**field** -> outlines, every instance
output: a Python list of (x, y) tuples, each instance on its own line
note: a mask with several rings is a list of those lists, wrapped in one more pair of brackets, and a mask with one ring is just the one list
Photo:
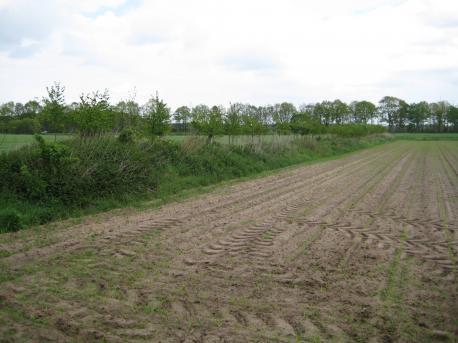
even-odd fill
[[(283, 144), (288, 143), (295, 139), (298, 136), (292, 135), (265, 135), (257, 136), (240, 135), (231, 137), (231, 144), (242, 145), (253, 143), (278, 143)], [(0, 134), (0, 152), (5, 151), (9, 151), (17, 149), (23, 146), (34, 142), (34, 135), (18, 134)], [(424, 141), (433, 140), (458, 140), (458, 133), (396, 133), (394, 135), (396, 139), (403, 140), (420, 140)], [(172, 135), (174, 134), (166, 136), (166, 138), (177, 142), (182, 142), (191, 137), (196, 137), (191, 135)], [(225, 135), (215, 137), (216, 141), (220, 143), (229, 143), (229, 136)], [(72, 135), (66, 134), (57, 134), (57, 140), (68, 139)], [(49, 134), (43, 136), (45, 140), (51, 142), (55, 140), (54, 135)]]
[(230, 184), (204, 195), (148, 210), (125, 209), (86, 218), (0, 236), (0, 336), (6, 341), (105, 341), (115, 342), (138, 341), (184, 342), (309, 341), (411, 342), (456, 341), (458, 337), (458, 285), (457, 281), (458, 217), (458, 141), (398, 141), (347, 155), (341, 159), (287, 169), (274, 175)]
[[(34, 135), (22, 134), (0, 134), (0, 152), (15, 150), (25, 145), (32, 144), (35, 140)], [(45, 140), (51, 142), (55, 140), (55, 139), (60, 140), (66, 139), (72, 136), (71, 135), (65, 134), (59, 134), (55, 137), (53, 134), (43, 135)]]

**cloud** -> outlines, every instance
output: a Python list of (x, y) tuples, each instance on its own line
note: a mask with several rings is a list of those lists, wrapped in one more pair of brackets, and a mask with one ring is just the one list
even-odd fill
[[(161, 0), (149, 1), (127, 0), (44, 0), (38, 1), (14, 0), (0, 0), (0, 101), (25, 100), (42, 94), (46, 86), (60, 79), (67, 87), (69, 99), (76, 99), (83, 91), (108, 88), (113, 91), (113, 100), (125, 97), (124, 90), (137, 86), (139, 100), (143, 101), (157, 89), (172, 106), (191, 103), (225, 104), (236, 101), (270, 103), (279, 101), (308, 102), (339, 98), (346, 101), (361, 99), (377, 101), (386, 94), (393, 94), (414, 101), (421, 97), (429, 99), (446, 97), (458, 103), (458, 87), (454, 70), (458, 70), (458, 3), (454, 0), (374, 0), (369, 3), (365, 0), (313, 0), (309, 1), (295, 0), (220, 0)], [(11, 87), (8, 80), (14, 80), (25, 87)]]
[(83, 11), (84, 15), (93, 18), (103, 15), (109, 11), (117, 16), (122, 16), (135, 9), (139, 7), (143, 4), (143, 0), (112, 0), (110, 1), (106, 1), (100, 2), (94, 1), (84, 4), (83, 0), (84, 7)]
[(273, 71), (277, 70), (281, 68), (280, 64), (271, 57), (267, 55), (253, 53), (251, 54), (247, 53), (239, 54), (226, 56), (223, 60), (223, 65), (228, 68), (232, 70), (241, 71), (251, 71), (255, 72), (268, 71)]
[(35, 43), (26, 44), (22, 44), (14, 47), (13, 49), (9, 51), (9, 56), (13, 58), (28, 58), (34, 55), (38, 52), (40, 51), (40, 47), (39, 43), (35, 42)]
[(20, 1), (6, 2), (0, 9), (0, 51), (11, 52), (12, 56), (17, 55), (21, 57), (31, 54), (39, 49), (33, 49), (32, 45), (28, 45), (23, 42), (34, 41), (38, 45), (48, 38), (53, 32), (59, 21), (59, 19), (56, 13), (58, 7), (54, 1), (45, 0), (39, 2), (18, 0)]

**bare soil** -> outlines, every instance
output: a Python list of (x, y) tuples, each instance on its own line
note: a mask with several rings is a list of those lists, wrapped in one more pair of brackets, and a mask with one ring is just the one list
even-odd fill
[(90, 341), (219, 342), (274, 341), (285, 342), (308, 341), (412, 342), (451, 341), (458, 340), (458, 259), (458, 142), (439, 142), (398, 142), (351, 154), (341, 159), (289, 169), (270, 176), (225, 186), (207, 194), (146, 211), (125, 210), (84, 218), (80, 224), (70, 225), (64, 223), (0, 236), (0, 341)]

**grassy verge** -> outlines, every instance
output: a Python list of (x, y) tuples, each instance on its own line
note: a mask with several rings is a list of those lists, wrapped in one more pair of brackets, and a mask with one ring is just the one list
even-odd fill
[(79, 216), (127, 206), (153, 206), (175, 199), (206, 191), (214, 185), (224, 181), (250, 177), (297, 164), (327, 159), (389, 141), (390, 137), (384, 134), (357, 138), (327, 137), (318, 139), (300, 138), (287, 143), (271, 143), (247, 144), (243, 146), (230, 146), (217, 143), (209, 145), (198, 139), (191, 139), (182, 144), (167, 141), (143, 142), (124, 144), (112, 137), (99, 137), (88, 141), (68, 140), (56, 144), (44, 142), (26, 147), (0, 156), (0, 231), (11, 231), (60, 219)]

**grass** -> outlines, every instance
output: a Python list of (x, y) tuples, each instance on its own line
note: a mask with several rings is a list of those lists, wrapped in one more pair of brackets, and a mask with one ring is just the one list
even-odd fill
[(449, 140), (458, 140), (458, 133), (395, 133), (394, 135), (395, 139), (402, 140), (428, 141)]
[[(16, 150), (26, 145), (31, 144), (35, 142), (34, 135), (24, 134), (0, 134), (0, 153), (9, 151)], [(58, 134), (56, 137), (57, 140), (60, 141), (71, 138), (73, 136), (69, 134)], [(42, 135), (46, 142), (52, 142), (55, 140), (55, 136), (51, 134), (47, 135)]]
[[(239, 136), (231, 137), (231, 144), (243, 146), (244, 145), (252, 143), (260, 144), (271, 143), (277, 143), (282, 144), (289, 143), (298, 138), (298, 135), (265, 135), (252, 137), (247, 135), (241, 135)], [(0, 134), (0, 153), (15, 150), (35, 142), (34, 135), (26, 134)], [(181, 143), (199, 136), (191, 135), (178, 135), (170, 134), (164, 138), (173, 142)], [(229, 144), (229, 136), (225, 135), (215, 137), (214, 141), (223, 144)], [(58, 134), (56, 137), (57, 141), (61, 141), (72, 137), (72, 134)], [(53, 142), (55, 139), (54, 135), (49, 134), (42, 137), (48, 142)]]
[[(213, 141), (223, 144), (229, 144), (229, 139), (231, 139), (231, 144), (243, 146), (249, 144), (273, 144), (271, 143), (285, 144), (293, 142), (296, 139), (300, 137), (300, 135), (288, 134), (290, 135), (279, 135), (268, 134), (264, 135), (253, 136), (247, 135), (239, 135), (230, 137), (227, 135), (223, 135), (215, 137)], [(190, 135), (172, 135), (174, 134), (166, 136), (166, 139), (176, 142), (182, 142), (200, 136)], [(313, 140), (313, 136), (305, 136), (308, 137)]]
[[(297, 139), (298, 135), (276, 135), (269, 134), (254, 137), (247, 135), (240, 135), (231, 138), (231, 144), (243, 146), (244, 145), (253, 143), (258, 144), (282, 144), (289, 143)], [(0, 153), (3, 152), (15, 150), (26, 145), (32, 144), (34, 141), (34, 136), (26, 134), (0, 134)], [(394, 134), (395, 139), (404, 140), (418, 140), (422, 141), (439, 140), (458, 140), (458, 133), (396, 133)], [(182, 143), (197, 136), (192, 135), (182, 135), (170, 134), (164, 138), (173, 142)], [(223, 144), (229, 144), (229, 136), (225, 135), (215, 137), (215, 142)], [(59, 134), (56, 136), (58, 141), (61, 141), (73, 137), (69, 134)], [(48, 142), (53, 142), (55, 138), (52, 134), (42, 136)], [(312, 140), (312, 136), (308, 136)]]

